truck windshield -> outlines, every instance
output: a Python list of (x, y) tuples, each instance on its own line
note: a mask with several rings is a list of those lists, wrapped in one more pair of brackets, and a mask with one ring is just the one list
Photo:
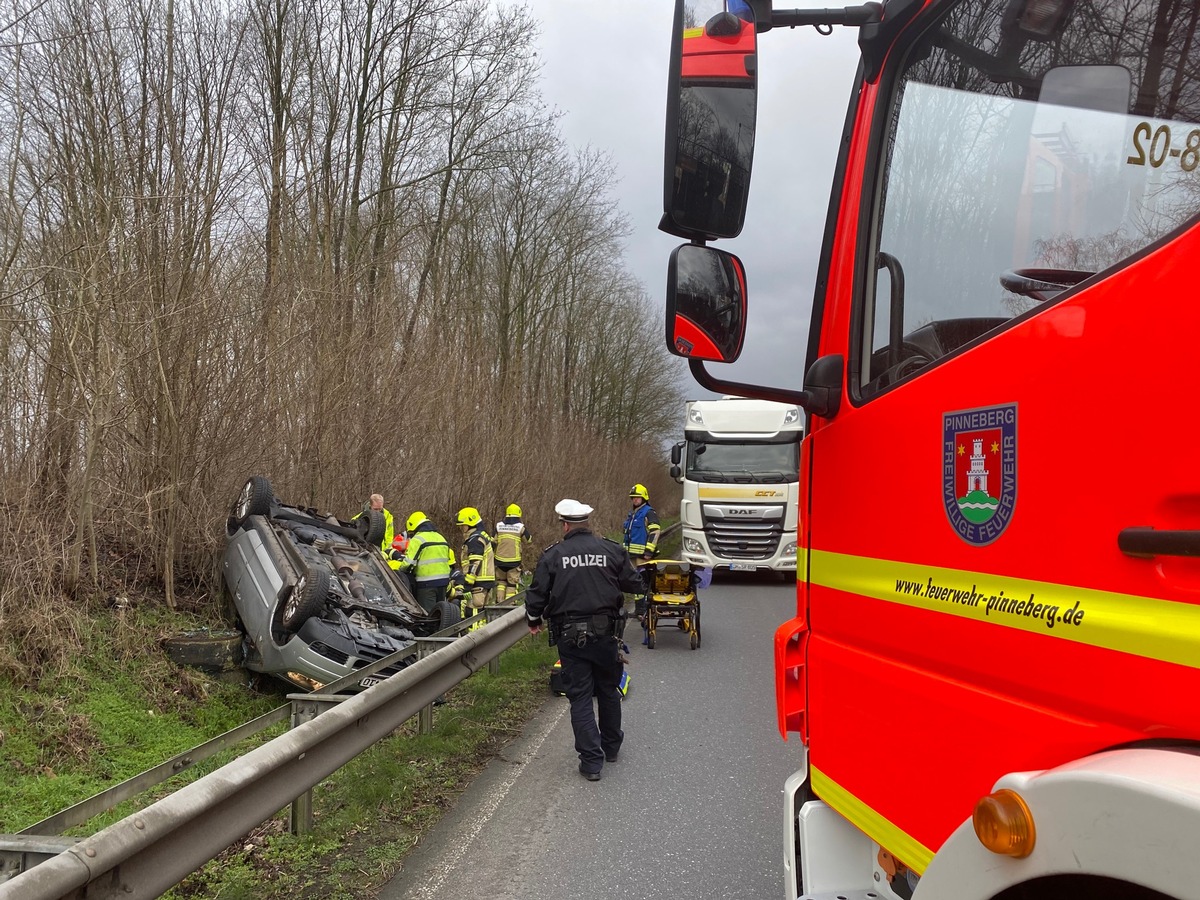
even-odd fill
[(1007, 0), (958, 3), (911, 48), (894, 92), (886, 166), (875, 217), (874, 295), (863, 309), (860, 383), (864, 397), (916, 372), (924, 365), (1053, 298), (1056, 293), (1132, 257), (1194, 216), (1200, 208), (1200, 86), (1196, 78), (1197, 6), (1170, 0), (1079, 0), (1028, 4)]
[(699, 442), (688, 440), (686, 451), (686, 477), (692, 481), (759, 483), (792, 483), (798, 481), (798, 443)]

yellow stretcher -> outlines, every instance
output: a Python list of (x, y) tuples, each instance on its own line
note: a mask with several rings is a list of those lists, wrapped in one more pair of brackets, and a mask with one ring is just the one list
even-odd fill
[(645, 644), (650, 650), (656, 647), (659, 622), (663, 620), (674, 621), (678, 629), (688, 635), (690, 648), (695, 651), (701, 644), (700, 617), (700, 603), (697, 594), (698, 573), (686, 562), (663, 559), (641, 567), (648, 587), (643, 625), (645, 633)]

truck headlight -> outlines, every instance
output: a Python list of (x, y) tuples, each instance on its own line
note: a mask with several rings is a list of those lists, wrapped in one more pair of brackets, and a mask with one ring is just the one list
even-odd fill
[(701, 554), (704, 552), (704, 547), (700, 542), (692, 538), (684, 538), (683, 545), (686, 552)]
[(797, 548), (797, 543), (793, 541), (784, 545), (782, 553), (783, 556), (795, 556)]

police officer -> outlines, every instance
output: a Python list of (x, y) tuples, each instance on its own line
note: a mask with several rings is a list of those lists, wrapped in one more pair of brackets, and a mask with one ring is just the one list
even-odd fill
[[(534, 576), (526, 595), (526, 613), (530, 634), (538, 634), (545, 618), (549, 620), (551, 643), (558, 646), (577, 750), (580, 758), (579, 771), (590, 781), (599, 781), (603, 763), (616, 761), (624, 736), (621, 726), (621, 696), (618, 688), (623, 669), (619, 654), (624, 592), (635, 593), (643, 584), (624, 549), (615, 542), (593, 535), (589, 522), (593, 507), (567, 498), (554, 507), (562, 523), (563, 539), (545, 550), (536, 565)], [(592, 696), (596, 696), (599, 722), (593, 709)]]

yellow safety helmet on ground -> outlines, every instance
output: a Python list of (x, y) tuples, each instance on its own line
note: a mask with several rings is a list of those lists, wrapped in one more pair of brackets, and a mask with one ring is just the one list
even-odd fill
[(521, 507), (513, 502), (506, 509), (506, 516), (520, 517), (522, 513)]
[(639, 483), (634, 485), (630, 490), (629, 495), (631, 497), (639, 497), (649, 503), (649, 493), (647, 488), (643, 485)]
[(406, 522), (406, 531), (412, 533), (419, 526), (429, 520), (426, 514), (420, 511), (416, 511), (409, 516)]
[(464, 507), (457, 513), (456, 525), (472, 527), (481, 522), (481, 517), (477, 509), (473, 507)]

